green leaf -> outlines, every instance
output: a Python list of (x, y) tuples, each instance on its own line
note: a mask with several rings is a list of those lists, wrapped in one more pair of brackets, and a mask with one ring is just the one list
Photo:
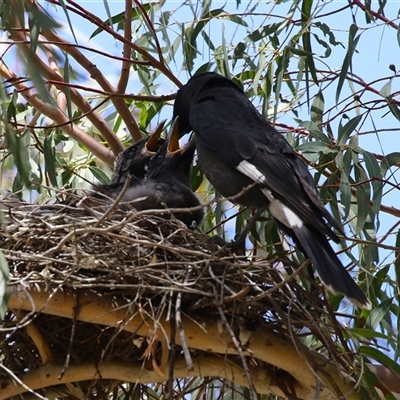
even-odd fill
[(349, 336), (354, 335), (360, 338), (369, 339), (379, 338), (383, 339), (387, 339), (387, 335), (386, 335), (375, 330), (364, 328), (348, 328)]
[(319, 22), (315, 22), (314, 25), (320, 29), (323, 33), (323, 34), (329, 38), (329, 43), (334, 46), (341, 45), (341, 43), (337, 41), (333, 33), (328, 25), (324, 23)]
[(297, 146), (296, 150), (297, 150), (303, 153), (319, 153), (321, 152), (325, 154), (332, 153), (336, 153), (337, 149), (334, 147), (323, 142), (305, 142), (298, 146)]
[(222, 9), (217, 9), (210, 11), (207, 9), (205, 9), (199, 21), (196, 25), (193, 30), (193, 41), (196, 41), (197, 37), (204, 28), (207, 23), (213, 18), (215, 18), (226, 12)]
[(54, 187), (58, 187), (58, 186), (55, 163), (55, 149), (53, 145), (52, 137), (50, 136), (46, 136), (44, 142), (44, 152), (45, 166), (45, 170), (48, 176), (51, 183)]
[(194, 38), (193, 27), (188, 27), (185, 31), (183, 26), (182, 25), (183, 33), (182, 31), (182, 36), (184, 52), (186, 68), (188, 71), (192, 71), (194, 64), (194, 59), (196, 58), (197, 54), (196, 40)]
[(61, 173), (61, 181), (59, 185), (59, 187), (61, 186), (68, 185), (66, 184), (70, 185), (72, 181), (72, 177), (73, 179), (75, 176), (72, 171), (73, 170), (66, 170)]
[(73, 27), (68, 11), (65, 3), (64, 0), (59, 0), (60, 5), (61, 5), (65, 15), (68, 22), (69, 27), (74, 38), (76, 44), (77, 43), (78, 43), (77, 39), (75, 35), (75, 31), (74, 31)]
[(93, 174), (96, 179), (102, 184), (109, 184), (110, 182), (110, 178), (99, 168), (95, 166), (89, 165), (89, 169)]
[(112, 18), (110, 10), (108, 3), (108, 1), (107, 0), (103, 0), (104, 8), (105, 8), (109, 23), (110, 23), (110, 26), (112, 26)]
[(392, 92), (391, 85), (392, 87), (392, 79), (390, 79), (382, 88), (379, 93), (384, 97), (387, 98), (389, 98)]
[(324, 111), (324, 106), (325, 102), (324, 101), (324, 97), (322, 91), (319, 91), (315, 97), (312, 104), (311, 109), (311, 119), (314, 123), (318, 125), (322, 124), (322, 118)]
[[(193, 68), (193, 61), (197, 55), (197, 45), (196, 43), (198, 35), (202, 32), (206, 24), (212, 19), (226, 13), (223, 9), (216, 9), (209, 12), (208, 7), (204, 7), (203, 13), (198, 23), (193, 27), (195, 28), (189, 27), (185, 32), (185, 36), (184, 36), (186, 40), (184, 44), (186, 60), (187, 67), (190, 72)], [(225, 53), (227, 48), (224, 48)], [(189, 41), (187, 44), (186, 41)], [(223, 16), (226, 17), (226, 15)]]
[(211, 39), (205, 31), (203, 30), (201, 33), (202, 36), (205, 42), (210, 49), (210, 50), (215, 51), (215, 47)]
[[(362, 166), (359, 161), (359, 155), (356, 151), (352, 151), (352, 156), (354, 164), (355, 183), (357, 183), (356, 192), (359, 187), (361, 192), (357, 192), (357, 224), (356, 229), (357, 231), (357, 226), (363, 225), (360, 229), (362, 229), (369, 218), (368, 218), (370, 210), (371, 190), (371, 185), (368, 181), (368, 177), (366, 172)], [(359, 217), (362, 221), (358, 222)]]
[(226, 13), (226, 14), (221, 16), (220, 18), (223, 19), (225, 19), (235, 23), (239, 25), (241, 25), (245, 27), (248, 27), (248, 25), (246, 21), (242, 18), (237, 15), (230, 14)]
[(331, 141), (329, 139), (319, 128), (314, 122), (308, 121), (299, 121), (297, 120), (300, 126), (304, 127), (314, 138), (325, 143), (329, 145), (331, 145)]
[(400, 152), (394, 152), (385, 156), (381, 162), (381, 170), (382, 176), (385, 176), (388, 170), (393, 166), (400, 166)]
[(344, 144), (348, 139), (350, 135), (355, 129), (358, 125), (362, 118), (362, 117), (363, 116), (359, 115), (352, 119), (347, 122), (344, 126), (339, 128), (338, 137), (338, 141)]
[(377, 179), (372, 180), (373, 195), (372, 200), (373, 202), (372, 209), (376, 216), (378, 215), (382, 199), (382, 194), (383, 186), (381, 181), (382, 177), (380, 167), (375, 157), (370, 153), (363, 150), (361, 151), (370, 179), (377, 178)]
[[(359, 234), (363, 228), (369, 214), (370, 206), (370, 199), (367, 193), (366, 187), (370, 187), (368, 183), (360, 185), (356, 186), (357, 210), (357, 214), (356, 233)], [(355, 174), (357, 182), (365, 180), (367, 177), (365, 173), (363, 174), (361, 169), (355, 167)]]
[(347, 219), (349, 214), (351, 203), (351, 191), (349, 179), (352, 163), (351, 165), (352, 157), (352, 152), (353, 151), (349, 150), (344, 153), (342, 160), (341, 170), (340, 187), (340, 196), (341, 202), (344, 208), (345, 219)]
[(397, 40), (400, 47), (400, 24), (397, 29)]
[(7, 286), (9, 279), (9, 269), (7, 261), (2, 251), (0, 249), (0, 320), (3, 320), (7, 310), (8, 296), (7, 290)]
[(341, 202), (344, 207), (344, 215), (346, 220), (349, 214), (351, 202), (351, 193), (350, 184), (346, 172), (342, 171), (341, 175), (340, 184), (340, 196)]
[[(277, 68), (275, 74), (276, 77), (275, 82), (274, 92), (277, 99), (280, 98), (281, 91), (282, 87), (282, 83), (284, 78), (284, 75), (287, 70), (289, 64), (290, 58), (290, 52), (289, 48), (286, 47), (283, 52), (282, 55), (278, 58), (277, 63)], [(274, 122), (277, 118), (278, 106), (278, 102), (275, 102), (273, 120)]]
[(299, 56), (303, 57), (307, 57), (311, 54), (309, 52), (304, 50), (301, 48), (297, 48), (293, 46), (288, 46), (288, 48), (290, 51), (292, 53)]
[[(64, 92), (66, 96), (66, 102), (68, 114), (69, 119), (72, 121), (73, 117), (72, 105), (73, 103), (71, 99), (71, 91), (69, 86), (65, 84), (64, 91)], [(67, 84), (68, 83), (70, 82), (69, 77), (69, 60), (68, 55), (69, 54), (65, 53), (64, 74), (64, 80)]]
[(389, 312), (393, 302), (393, 298), (391, 298), (384, 301), (372, 310), (368, 318), (367, 323), (369, 327), (370, 325), (370, 329), (375, 330), (376, 330), (378, 326), (387, 315)]
[(331, 55), (332, 51), (331, 47), (323, 40), (318, 37), (317, 35), (313, 34), (314, 37), (321, 46), (325, 48), (325, 54), (320, 58), (327, 58)]
[(28, 150), (29, 146), (30, 135), (27, 130), (22, 136), (18, 136), (13, 130), (9, 130), (6, 134), (8, 144), (14, 159), (15, 164), (20, 178), (23, 184), (29, 189), (31, 185), (30, 178), (31, 170), (30, 155)]
[(274, 23), (263, 27), (261, 27), (255, 30), (245, 38), (246, 43), (247, 42), (249, 41), (256, 42), (270, 35), (278, 30), (281, 25), (281, 23)]
[[(382, 286), (385, 286), (387, 283), (387, 276), (389, 269), (390, 265), (386, 265), (385, 267), (379, 269), (379, 270), (373, 277), (371, 285), (371, 292), (379, 294), (382, 290)], [(363, 244), (364, 248), (375, 247), (375, 246), (364, 245)]]
[(57, 107), (50, 94), (48, 88), (48, 86), (43, 77), (40, 73), (40, 68), (37, 68), (33, 62), (26, 60), (27, 64), (26, 65), (27, 72), (30, 79), (34, 82), (34, 86), (36, 90), (40, 94), (41, 100), (53, 106)]
[(388, 98), (387, 100), (388, 106), (393, 115), (394, 115), (396, 119), (400, 121), (400, 110), (398, 106), (392, 102), (391, 98)]
[(306, 89), (308, 95), (308, 81), (307, 72), (310, 71), (314, 83), (318, 85), (318, 79), (315, 66), (312, 48), (311, 42), (310, 25), (309, 27), (311, 16), (311, 12), (313, 1), (311, 0), (303, 0), (302, 5), (302, 24), (303, 32), (302, 37), (303, 47), (307, 55), (306, 60), (307, 58), (306, 69)]
[(225, 29), (223, 25), (222, 30), (222, 41), (223, 61), (223, 74), (228, 77), (230, 77), (230, 72), (229, 67), (230, 65), (227, 52), (227, 46), (225, 36)]
[(356, 25), (352, 24), (349, 31), (348, 48), (345, 58), (343, 62), (339, 78), (336, 94), (336, 102), (339, 102), (339, 99), (342, 88), (348, 72), (349, 68), (351, 69), (353, 55), (358, 43), (360, 36), (355, 37), (358, 30), (358, 28)]
[(28, 13), (28, 22), (30, 34), (30, 42), (28, 59), (31, 60), (33, 59), (35, 55), (37, 50), (38, 40), (40, 32), (40, 28), (41, 28), (37, 20), (33, 11), (34, 10), (36, 9), (36, 4), (31, 6), (27, 8), (33, 10), (29, 12)]
[(359, 351), (360, 353), (377, 361), (381, 364), (387, 367), (391, 370), (398, 374), (400, 374), (400, 365), (394, 361), (389, 357), (380, 351), (375, 348), (371, 346), (360, 346)]
[(233, 68), (236, 64), (237, 60), (242, 59), (244, 58), (245, 50), (246, 50), (246, 46), (243, 42), (239, 42), (236, 46), (233, 53)]
[[(110, 27), (115, 24), (119, 23), (123, 24), (125, 20), (125, 12), (122, 12), (112, 16), (110, 20), (109, 18), (103, 21), (102, 21), (105, 26)], [(131, 17), (131, 21), (138, 20), (141, 15), (140, 11), (137, 7), (133, 7), (132, 10)], [(143, 7), (145, 12), (146, 12), (150, 11), (151, 7), (157, 6), (158, 5), (157, 1), (152, 3), (148, 3), (142, 4), (142, 8)], [(89, 39), (89, 40), (93, 38), (105, 30), (101, 27), (99, 27), (92, 33)]]
[(196, 164), (191, 167), (190, 176), (190, 182), (192, 191), (195, 192), (200, 186), (203, 183), (204, 179), (204, 175), (200, 168), (198, 164)]
[(396, 248), (398, 249), (395, 254), (396, 256), (394, 264), (395, 266), (396, 277), (397, 283), (397, 287), (400, 288), (400, 229), (397, 233), (396, 238)]

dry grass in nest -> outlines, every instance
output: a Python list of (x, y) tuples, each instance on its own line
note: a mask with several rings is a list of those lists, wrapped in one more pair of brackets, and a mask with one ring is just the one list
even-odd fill
[[(186, 228), (181, 222), (156, 215), (162, 212), (124, 212), (117, 209), (107, 215), (101, 207), (83, 203), (75, 207), (58, 204), (38, 207), (24, 205), (4, 211), (4, 226), (0, 234), (1, 248), (9, 263), (11, 273), (10, 290), (10, 308), (2, 327), (1, 351), (4, 368), (0, 369), (0, 386), (10, 388), (11, 372), (30, 386), (28, 372), (43, 371), (52, 366), (59, 380), (47, 385), (47, 392), (40, 392), (38, 385), (33, 388), (49, 398), (56, 398), (63, 390), (71, 393), (71, 383), (79, 382), (79, 390), (86, 398), (100, 392), (114, 399), (125, 390), (145, 390), (146, 386), (129, 386), (122, 376), (118, 381), (103, 365), (127, 365), (140, 367), (141, 374), (153, 373), (147, 380), (138, 376), (132, 380), (144, 384), (156, 375), (160, 381), (192, 375), (202, 362), (207, 366), (219, 361), (233, 371), (238, 368), (241, 372), (239, 383), (266, 394), (272, 387), (276, 394), (305, 398), (304, 383), (296, 371), (298, 362), (313, 367), (330, 359), (334, 370), (350, 371), (353, 360), (343, 338), (343, 329), (321, 299), (303, 288), (294, 275), (285, 279), (274, 262), (241, 260), (203, 234)], [(271, 340), (286, 349), (286, 353), (297, 361), (287, 368), (270, 358)], [(93, 365), (97, 373), (90, 380), (80, 376), (63, 381), (70, 371), (82, 364)], [(321, 387), (332, 385), (329, 393), (347, 390), (334, 378), (321, 375)], [(301, 344), (311, 336), (327, 359), (322, 358)], [(178, 388), (171, 383), (155, 388), (174, 391)], [(27, 391), (18, 383), (19, 390), (8, 392), (14, 395)], [(201, 376), (216, 373), (203, 366)], [(308, 378), (315, 384), (314, 372), (310, 371)], [(234, 380), (228, 372), (218, 376)], [(262, 370), (265, 375), (264, 381), (256, 374)], [(182, 388), (178, 397), (182, 396), (186, 393)]]

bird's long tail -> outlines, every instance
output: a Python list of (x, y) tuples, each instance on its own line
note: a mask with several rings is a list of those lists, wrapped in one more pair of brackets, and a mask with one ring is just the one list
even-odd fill
[(314, 232), (308, 227), (304, 225), (300, 227), (292, 227), (295, 236), (293, 239), (299, 244), (306, 254), (312, 261), (321, 279), (328, 289), (336, 293), (341, 293), (348, 297), (354, 304), (361, 308), (367, 309), (371, 309), (371, 304), (361, 289), (355, 282), (344, 267), (336, 255), (325, 236), (319, 232)]

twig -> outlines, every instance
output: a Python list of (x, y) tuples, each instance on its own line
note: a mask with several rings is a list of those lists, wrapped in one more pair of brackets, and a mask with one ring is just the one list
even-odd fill
[(130, 185), (132, 177), (128, 172), (126, 180), (122, 189), (115, 200), (111, 206), (104, 214), (95, 225), (95, 227), (99, 226), (103, 221), (107, 219), (110, 214), (112, 213), (115, 208), (117, 208), (123, 199), (125, 193), (130, 186)]
[[(131, 57), (131, 53), (130, 46), (126, 43), (124, 43), (123, 48), (123, 53), (124, 61), (122, 62), (120, 76), (117, 86), (117, 92), (123, 93), (126, 91), (129, 75), (131, 63), (130, 64)], [(131, 26), (132, 20), (132, 0), (125, 0), (124, 27), (124, 36), (126, 40), (130, 42), (132, 39), (132, 30)]]
[[(123, 36), (119, 34), (105, 24), (104, 24), (102, 20), (92, 13), (91, 13), (86, 9), (81, 6), (76, 2), (71, 0), (68, 0), (68, 3), (72, 4), (75, 8), (67, 6), (67, 8), (100, 27), (115, 38), (123, 43), (127, 43), (131, 48), (140, 54), (150, 62), (153, 67), (159, 70), (165, 75), (180, 88), (182, 84), (179, 80), (164, 63), (160, 62), (155, 58), (148, 52), (136, 44), (126, 40)], [(58, 0), (49, 0), (51, 3), (59, 5)]]
[(113, 165), (114, 157), (111, 151), (78, 127), (70, 122), (63, 112), (56, 107), (54, 107), (44, 102), (35, 94), (29, 90), (27, 88), (24, 84), (20, 83), (15, 74), (0, 60), (0, 75), (11, 81), (15, 81), (14, 86), (21, 91), (21, 95), (34, 107), (48, 117), (57, 123), (60, 127), (60, 129), (78, 142), (84, 145), (100, 159), (109, 165)]
[[(116, 145), (115, 139), (116, 135), (108, 125), (106, 121), (96, 112), (93, 111), (89, 103), (74, 89), (70, 89), (70, 93), (71, 99), (78, 108), (84, 112), (88, 112), (88, 118), (99, 131), (103, 134), (107, 141), (111, 141), (110, 146), (115, 154), (117, 154), (123, 150), (122, 143), (118, 140)], [(23, 6), (21, 2), (15, 1), (11, 3), (11, 10), (8, 16), (8, 22), (12, 28), (9, 30), (11, 38), (19, 43), (25, 42), (24, 30), (17, 17), (19, 14), (19, 7)], [(30, 58), (30, 62), (33, 62), (47, 79), (53, 79), (56, 83), (55, 84), (58, 88), (58, 82), (63, 82), (63, 78), (42, 61), (36, 53)], [(29, 56), (30, 44), (25, 43), (17, 45), (25, 54), (28, 59)], [(31, 5), (32, 7), (36, 7), (36, 5)]]
[(152, 34), (155, 41), (155, 42), (160, 63), (164, 64), (164, 60), (161, 47), (155, 30), (152, 22), (148, 16), (146, 11), (143, 6), (138, 0), (134, 0), (135, 3), (140, 10), (143, 16), (146, 21), (146, 23)]
[[(186, 336), (183, 323), (182, 324), (181, 307), (183, 292), (179, 291), (177, 296), (176, 307), (176, 322), (178, 329), (182, 347), (182, 349), (188, 370), (193, 370), (193, 363), (188, 346), (186, 339)], [(191, 272), (192, 268), (190, 266), (185, 274), (185, 278), (183, 283), (185, 286), (188, 282)]]
[[(218, 312), (227, 330), (234, 345), (238, 352), (248, 383), (251, 392), (255, 392), (255, 390), (252, 379), (245, 356), (243, 351), (242, 344), (237, 338), (231, 326), (228, 322), (224, 312), (222, 310), (224, 286), (219, 282), (221, 289), (220, 295), (219, 296), (216, 288), (214, 284), (212, 287), (215, 297), (219, 300), (219, 304), (217, 307)], [(211, 267), (209, 268), (211, 276), (216, 277), (212, 271)], [(251, 397), (253, 397), (253, 393), (251, 393)]]

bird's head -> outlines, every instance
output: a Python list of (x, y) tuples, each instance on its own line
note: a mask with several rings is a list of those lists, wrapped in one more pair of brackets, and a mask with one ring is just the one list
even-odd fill
[(192, 128), (190, 121), (190, 114), (192, 107), (199, 103), (206, 97), (212, 96), (212, 90), (218, 89), (220, 87), (231, 87), (236, 89), (242, 91), (233, 81), (221, 75), (214, 72), (206, 72), (202, 73), (199, 73), (190, 78), (188, 82), (179, 89), (174, 103), (173, 120), (175, 121), (176, 117), (179, 117), (178, 137), (180, 138), (186, 133), (190, 132)]
[(164, 120), (159, 124), (154, 133), (150, 135), (147, 139), (143, 139), (130, 146), (117, 156), (114, 165), (114, 171), (111, 180), (112, 183), (120, 183), (125, 181), (128, 173), (135, 179), (139, 180), (143, 179), (147, 171), (149, 163), (152, 157), (154, 157), (164, 142), (164, 139), (160, 138), (162, 132), (166, 121)]
[(195, 150), (195, 143), (193, 140), (189, 142), (181, 148), (179, 144), (179, 117), (174, 119), (174, 120), (169, 131), (166, 141), (160, 148), (156, 156), (150, 161), (147, 178), (151, 178), (169, 175), (174, 178), (189, 186), (189, 176)]

